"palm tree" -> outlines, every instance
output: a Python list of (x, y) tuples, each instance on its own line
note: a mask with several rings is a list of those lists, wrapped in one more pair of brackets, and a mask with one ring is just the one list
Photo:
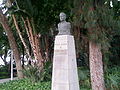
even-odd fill
[[(49, 35), (50, 29), (54, 24), (57, 20), (57, 19), (59, 20), (57, 16), (58, 16), (59, 12), (57, 12), (63, 9), (63, 5), (61, 3), (62, 1), (63, 0), (59, 1), (55, 0), (57, 1), (52, 0), (54, 1), (48, 1), (40, 0), (42, 1), (36, 0), (38, 1), (30, 0), (25, 0), (19, 1), (21, 0), (15, 0), (16, 5), (17, 9), (15, 8), (14, 12), (16, 15), (13, 16), (15, 24), (17, 31), (19, 31), (21, 30), (18, 30), (20, 26), (21, 28), (20, 24), (18, 28), (17, 21), (15, 18), (15, 16), (17, 17), (18, 15), (21, 16), (22, 20), (21, 22), (24, 22), (24, 27), (28, 36), (29, 40), (35, 60), (37, 60), (38, 61), (40, 66), (43, 66), (44, 61), (45, 62), (44, 58), (45, 54), (45, 52), (43, 52), (43, 50), (47, 52), (46, 56), (46, 60), (47, 58), (48, 60), (49, 52), (48, 50), (49, 46), (47, 41), (49, 40)], [(24, 46), (26, 45), (24, 44), (22, 39), (21, 39)], [(57, 3), (58, 5), (57, 7), (56, 5)], [(19, 35), (21, 35), (20, 32), (19, 33)], [(60, 7), (59, 7), (60, 5), (62, 6)], [(17, 12), (18, 14), (16, 14)]]

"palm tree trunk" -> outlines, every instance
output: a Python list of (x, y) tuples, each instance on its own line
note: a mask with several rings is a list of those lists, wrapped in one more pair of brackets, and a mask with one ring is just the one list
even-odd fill
[(29, 58), (29, 60), (32, 60), (29, 50), (23, 38), (18, 25), (15, 15), (14, 14), (12, 15), (16, 29), (20, 38), (20, 39), (24, 46), (27, 54)]
[(26, 28), (27, 34), (29, 38), (29, 39), (32, 49), (35, 59), (36, 60), (38, 61), (38, 67), (39, 65), (42, 69), (43, 65), (43, 59), (41, 53), (40, 45), (39, 36), (38, 34), (33, 34), (33, 32), (30, 22), (29, 18), (26, 19), (26, 23), (24, 19), (25, 18), (22, 18), (24, 22), (25, 28)]
[(90, 69), (91, 78), (92, 90), (105, 90), (104, 81), (103, 68), (102, 55), (101, 51), (101, 47), (95, 43), (91, 41), (89, 41), (89, 55)]
[(38, 60), (38, 66), (40, 66), (40, 68), (43, 68), (43, 58), (42, 58), (40, 45), (39, 35), (35, 34), (34, 36), (35, 46), (34, 44), (35, 48), (34, 54), (35, 53), (36, 53), (36, 57), (35, 55), (37, 62)]
[(9, 27), (7, 18), (3, 15), (2, 9), (0, 7), (0, 21), (8, 37), (8, 38), (10, 45), (10, 46), (13, 51), (14, 56), (16, 64), (17, 72), (18, 78), (23, 78), (22, 67), (21, 63), (20, 54), (18, 50), (17, 44), (13, 35), (11, 28)]

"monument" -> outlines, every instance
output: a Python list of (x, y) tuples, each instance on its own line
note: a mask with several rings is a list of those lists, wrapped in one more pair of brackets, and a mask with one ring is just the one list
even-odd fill
[(66, 14), (62, 12), (61, 14), (60, 12), (60, 21), (61, 21), (58, 25), (58, 29), (59, 33), (58, 34), (55, 38), (54, 50), (53, 65), (52, 82), (52, 89), (50, 90), (80, 90), (79, 87), (78, 75), (77, 71), (76, 56), (75, 49), (74, 38), (71, 34), (70, 32), (71, 28), (71, 24), (68, 22), (66, 22)]

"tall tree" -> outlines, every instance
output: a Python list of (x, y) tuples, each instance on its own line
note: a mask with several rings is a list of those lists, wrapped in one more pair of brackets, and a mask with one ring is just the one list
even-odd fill
[(8, 37), (9, 42), (10, 46), (13, 51), (16, 64), (17, 72), (18, 78), (23, 78), (22, 67), (21, 63), (20, 54), (18, 50), (17, 44), (13, 35), (11, 28), (9, 26), (7, 18), (3, 15), (2, 9), (0, 7), (0, 21)]
[[(103, 73), (103, 65), (102, 58), (101, 45), (97, 44), (98, 43), (94, 42), (94, 40), (89, 40), (89, 62), (90, 70), (91, 82), (92, 90), (105, 90), (104, 76)], [(78, 7), (79, 9), (79, 13), (77, 9), (75, 13), (77, 18), (78, 15), (78, 17), (81, 16), (80, 21), (82, 22), (79, 22), (79, 19), (76, 24), (78, 25), (76, 26), (82, 25), (84, 25), (79, 27), (81, 28), (87, 28), (89, 36), (92, 36), (93, 31), (92, 33), (93, 30), (94, 32), (94, 27), (92, 25), (88, 25), (90, 24), (94, 21), (97, 16), (95, 17), (93, 17), (91, 16), (97, 6), (99, 2), (95, 0), (90, 1), (90, 0), (83, 1), (81, 0), (79, 2), (80, 6)], [(76, 4), (78, 4), (77, 2)]]
[[(104, 59), (102, 57), (101, 44), (97, 44), (97, 43), (93, 41), (89, 41), (89, 57), (90, 71), (91, 81), (92, 89), (95, 90), (105, 90), (104, 73), (103, 75), (103, 63), (102, 59)], [(100, 2), (100, 0), (94, 0), (93, 2), (93, 6), (92, 6), (88, 9), (92, 9), (90, 11), (91, 13), (95, 11), (94, 10), (98, 7), (96, 6), (102, 6)], [(88, 29), (90, 33), (88, 34), (92, 35), (91, 31), (94, 30), (92, 26), (88, 28)]]
[[(86, 30), (88, 39), (89, 41), (89, 63), (90, 67), (91, 81), (91, 85), (93, 90), (105, 90), (104, 76), (103, 71), (103, 60), (105, 64), (105, 57), (108, 52), (110, 46), (110, 42), (112, 39), (113, 35), (115, 35), (115, 31), (119, 29), (119, 24), (115, 19), (114, 21), (113, 14), (113, 9), (110, 8), (110, 0), (78, 0), (80, 1), (74, 0), (75, 3), (73, 11), (75, 15), (73, 19), (74, 19), (74, 25), (79, 26), (81, 29)], [(107, 4), (104, 3), (107, 1)]]

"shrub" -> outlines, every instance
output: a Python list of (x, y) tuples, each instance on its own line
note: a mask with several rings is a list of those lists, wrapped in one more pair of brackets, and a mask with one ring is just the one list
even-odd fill
[(31, 80), (27, 79), (20, 79), (22, 80), (17, 80), (8, 82), (6, 83), (0, 84), (0, 90), (51, 90), (51, 82), (43, 82), (31, 83)]
[[(114, 66), (116, 67), (108, 68), (108, 69), (104, 75), (105, 80), (106, 90), (120, 90), (120, 84), (119, 86), (120, 82), (120, 67), (118, 66)], [(81, 90), (91, 90), (91, 88), (90, 83), (91, 85), (90, 78), (90, 74), (89, 69), (88, 69), (85, 67), (79, 67), (78, 70), (78, 74), (80, 86)]]
[(41, 72), (40, 74), (39, 70), (37, 66), (28, 65), (25, 69), (24, 67), (23, 73), (25, 77), (29, 78), (32, 82), (36, 82), (39, 81), (41, 76), (40, 77)]
[(81, 90), (91, 90), (90, 83), (90, 74), (88, 69), (84, 67), (78, 67), (78, 76)]
[(106, 73), (105, 76), (106, 87), (111, 90), (120, 90), (120, 67), (116, 66), (115, 67), (109, 68)]
[(33, 65), (29, 65), (23, 70), (23, 74), (25, 75), (25, 77), (29, 78), (32, 82), (43, 81), (50, 81), (52, 77), (52, 66), (51, 62), (47, 61), (49, 62), (46, 62), (43, 69), (41, 70), (38, 69), (40, 68), (36, 65), (32, 66)]

